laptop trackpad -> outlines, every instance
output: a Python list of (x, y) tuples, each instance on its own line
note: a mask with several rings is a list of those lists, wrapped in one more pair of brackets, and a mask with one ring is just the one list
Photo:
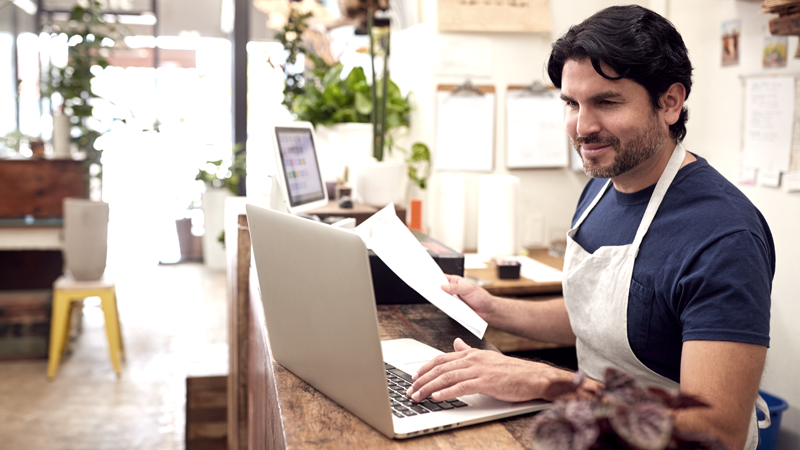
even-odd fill
[(396, 367), (401, 367), (407, 372), (412, 375), (429, 360), (443, 353), (442, 352), (418, 341), (411, 339), (399, 339), (395, 340), (381, 341), (384, 360)]

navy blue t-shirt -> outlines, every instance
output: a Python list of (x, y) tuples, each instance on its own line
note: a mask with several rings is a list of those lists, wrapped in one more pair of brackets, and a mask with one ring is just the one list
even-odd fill
[[(657, 373), (679, 383), (682, 342), (689, 340), (730, 341), (769, 346), (770, 297), (775, 265), (775, 253), (772, 235), (764, 218), (744, 194), (708, 164), (705, 159), (697, 157), (697, 161), (687, 165), (678, 172), (642, 242), (633, 270), (627, 314), (629, 343), (638, 360)], [(616, 191), (612, 184), (578, 230), (574, 240), (590, 254), (601, 247), (632, 244), (655, 185), (635, 193), (627, 194)], [(585, 186), (573, 219), (573, 226), (608, 180), (594, 178)]]

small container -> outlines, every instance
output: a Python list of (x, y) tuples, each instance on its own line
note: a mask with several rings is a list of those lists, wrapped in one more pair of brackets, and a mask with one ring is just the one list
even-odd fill
[(499, 279), (519, 279), (521, 266), (518, 261), (510, 260), (505, 260), (499, 259), (494, 261), (497, 268), (497, 275)]

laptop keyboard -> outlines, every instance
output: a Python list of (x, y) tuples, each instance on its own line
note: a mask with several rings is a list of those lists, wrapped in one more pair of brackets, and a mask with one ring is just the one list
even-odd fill
[(385, 367), (393, 415), (399, 418), (459, 408), (468, 406), (468, 404), (460, 400), (456, 399), (441, 401), (435, 401), (430, 397), (419, 403), (414, 403), (406, 394), (412, 383), (412, 376), (405, 372), (385, 362)]

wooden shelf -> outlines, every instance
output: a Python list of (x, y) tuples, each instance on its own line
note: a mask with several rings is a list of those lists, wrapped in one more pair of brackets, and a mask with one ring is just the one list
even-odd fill
[(800, 13), (794, 13), (796, 14), (787, 15), (772, 19), (769, 22), (770, 31), (772, 35), (800, 35)]

